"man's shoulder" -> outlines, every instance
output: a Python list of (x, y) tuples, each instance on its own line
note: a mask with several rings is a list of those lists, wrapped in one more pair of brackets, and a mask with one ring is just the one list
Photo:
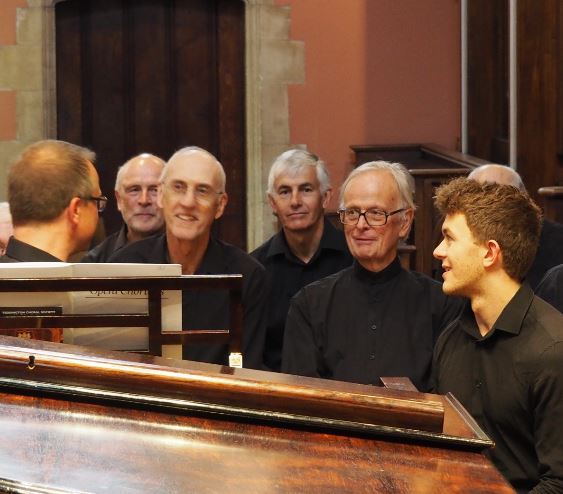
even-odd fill
[(218, 240), (214, 240), (221, 252), (225, 264), (231, 273), (240, 272), (243, 274), (247, 272), (259, 271), (264, 272), (265, 270), (262, 264), (252, 255), (247, 253), (237, 246)]
[(117, 251), (109, 257), (108, 262), (136, 262), (159, 263), (166, 263), (166, 246), (164, 234), (158, 234), (132, 243), (125, 246)]
[(346, 284), (351, 280), (353, 272), (353, 266), (350, 266), (325, 277), (315, 281), (304, 287), (300, 290), (296, 296), (302, 295), (300, 296), (310, 295), (314, 296), (325, 292), (329, 292)]
[(100, 243), (93, 248), (89, 250), (82, 260), (82, 262), (89, 262), (93, 263), (100, 262), (107, 262), (110, 257), (116, 252), (116, 244), (120, 231), (117, 231), (107, 237)]
[(271, 237), (251, 252), (249, 255), (253, 258), (257, 260), (262, 264), (265, 264), (273, 241), (277, 234)]
[(527, 317), (531, 319), (529, 326), (534, 330), (530, 333), (532, 337), (544, 338), (548, 344), (553, 343), (563, 343), (563, 314), (551, 305), (539, 297), (534, 295), (532, 303), (528, 312)]

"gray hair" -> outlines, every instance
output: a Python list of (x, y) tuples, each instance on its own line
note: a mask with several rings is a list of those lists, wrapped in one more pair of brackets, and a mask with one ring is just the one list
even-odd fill
[(197, 152), (205, 154), (217, 163), (220, 176), (220, 185), (224, 193), (226, 186), (226, 174), (224, 169), (222, 165), (219, 161), (213, 154), (206, 150), (200, 147), (196, 146), (188, 146), (178, 150), (173, 154), (165, 165), (161, 174), (160, 178), (160, 182), (163, 182), (165, 180), (168, 167), (168, 164), (174, 159), (184, 154), (192, 152)]
[(480, 183), (497, 183), (503, 185), (508, 185), (513, 186), (522, 191), (527, 191), (521, 177), (515, 170), (507, 166), (498, 164), (491, 164), (482, 165), (476, 168), (469, 174), (467, 178), (474, 180)]
[(344, 192), (350, 181), (359, 175), (368, 172), (378, 170), (388, 171), (393, 177), (396, 183), (403, 203), (402, 207), (415, 209), (414, 197), (415, 185), (413, 177), (403, 164), (383, 161), (371, 161), (363, 164), (352, 171), (341, 186), (339, 200), (340, 208), (344, 208), (343, 199)]
[(279, 176), (286, 173), (294, 177), (307, 166), (315, 167), (317, 179), (319, 183), (320, 191), (323, 194), (330, 189), (330, 182), (329, 175), (324, 162), (314, 154), (308, 151), (300, 149), (292, 149), (284, 152), (275, 159), (270, 169), (268, 178), (267, 193), (271, 195), (274, 191), (274, 184)]
[(130, 159), (121, 166), (119, 167), (117, 172), (114, 190), (118, 190), (121, 185), (122, 180), (124, 175), (132, 163), (136, 161), (140, 158), (152, 159), (155, 162), (159, 164), (164, 167), (166, 162), (159, 157), (155, 155), (148, 153), (142, 153), (135, 156)]

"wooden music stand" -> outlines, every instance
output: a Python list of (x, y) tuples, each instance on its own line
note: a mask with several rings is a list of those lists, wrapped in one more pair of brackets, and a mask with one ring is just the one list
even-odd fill
[[(149, 327), (148, 353), (158, 356), (162, 355), (162, 345), (183, 344), (190, 341), (202, 341), (228, 345), (231, 353), (242, 353), (242, 275), (186, 275), (174, 277), (64, 278), (38, 278), (0, 279), (0, 293), (15, 292), (62, 292), (104, 290), (116, 290), (120, 291), (141, 290), (148, 292), (148, 309), (147, 313), (125, 314), (74, 314), (43, 316), (0, 316), (0, 329), (31, 328), (30, 331), (41, 328), (138, 327)], [(229, 290), (229, 311), (230, 329), (207, 328), (185, 329), (181, 331), (162, 331), (162, 290), (204, 291), (217, 290)]]

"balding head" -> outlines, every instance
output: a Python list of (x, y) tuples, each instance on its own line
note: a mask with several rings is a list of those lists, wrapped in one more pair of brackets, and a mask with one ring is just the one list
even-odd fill
[(525, 186), (519, 174), (511, 168), (507, 166), (495, 164), (489, 164), (480, 166), (472, 171), (467, 177), (480, 183), (495, 183), (503, 185), (511, 185), (525, 192)]
[(130, 242), (142, 239), (161, 230), (163, 226), (164, 220), (161, 210), (157, 205), (157, 200), (159, 181), (166, 162), (152, 154), (144, 153), (130, 159), (118, 170), (115, 187), (115, 192), (118, 208), (128, 229), (127, 235)]

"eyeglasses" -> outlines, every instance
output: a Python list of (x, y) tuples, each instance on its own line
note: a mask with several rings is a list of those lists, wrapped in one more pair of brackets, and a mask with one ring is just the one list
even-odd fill
[[(198, 184), (193, 187), (193, 192), (196, 203), (210, 203), (216, 195), (221, 195), (225, 192), (213, 190), (210, 186), (203, 184)], [(182, 198), (187, 194), (190, 187), (185, 182), (179, 181), (171, 181), (173, 182), (163, 184), (167, 190), (171, 192), (174, 195)]]
[(389, 217), (398, 213), (405, 211), (408, 208), (402, 208), (388, 213), (384, 211), (376, 209), (370, 209), (362, 212), (358, 209), (353, 208), (347, 209), (345, 208), (338, 211), (341, 223), (347, 225), (356, 225), (359, 221), (360, 217), (363, 216), (368, 226), (382, 226), (386, 224)]
[(86, 196), (88, 197), (83, 197), (80, 199), (87, 201), (92, 201), (96, 202), (98, 213), (102, 213), (105, 209), (108, 201), (108, 198), (104, 196)]

